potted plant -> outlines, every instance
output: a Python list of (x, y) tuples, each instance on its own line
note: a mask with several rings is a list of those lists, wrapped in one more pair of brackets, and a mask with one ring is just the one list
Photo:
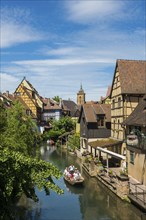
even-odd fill
[(114, 183), (113, 176), (114, 178), (113, 171), (112, 170), (109, 170), (109, 173), (108, 171), (109, 175), (111, 184), (112, 183)]
[(125, 168), (125, 169), (120, 171), (120, 175), (117, 175), (117, 176), (120, 180), (125, 181), (129, 180), (127, 168)]

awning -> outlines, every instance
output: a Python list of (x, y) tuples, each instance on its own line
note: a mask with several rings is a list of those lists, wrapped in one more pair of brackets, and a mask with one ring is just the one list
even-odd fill
[(106, 147), (109, 147), (118, 145), (122, 143), (123, 141), (116, 140), (111, 138), (103, 138), (105, 139), (101, 139), (91, 142), (88, 143), (90, 146), (94, 148), (99, 147), (104, 147), (102, 148)]

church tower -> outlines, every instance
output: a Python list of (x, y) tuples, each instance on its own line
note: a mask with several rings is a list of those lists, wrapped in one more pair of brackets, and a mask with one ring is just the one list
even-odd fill
[(79, 91), (77, 94), (77, 105), (83, 105), (85, 102), (85, 94), (83, 89), (82, 88), (82, 83)]

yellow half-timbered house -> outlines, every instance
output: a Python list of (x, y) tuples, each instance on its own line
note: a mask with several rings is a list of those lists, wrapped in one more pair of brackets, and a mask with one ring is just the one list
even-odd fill
[(38, 93), (35, 89), (29, 82), (30, 81), (27, 81), (25, 77), (24, 78), (17, 88), (16, 87), (15, 94), (16, 96), (20, 96), (21, 98), (24, 102), (29, 107), (30, 115), (33, 115), (33, 119), (34, 118), (38, 121), (42, 120), (41, 119), (41, 113), (43, 109), (43, 103), (41, 99), (41, 98)]
[(125, 139), (125, 129), (122, 125), (123, 121), (131, 114), (138, 104), (146, 92), (146, 61), (134, 60), (117, 60), (112, 85), (110, 97), (111, 97), (111, 136), (116, 139), (123, 140)]

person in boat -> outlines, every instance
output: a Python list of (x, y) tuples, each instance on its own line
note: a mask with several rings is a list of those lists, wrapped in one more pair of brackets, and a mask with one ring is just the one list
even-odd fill
[(63, 174), (66, 176), (68, 175), (69, 171), (68, 172), (68, 167), (66, 167)]
[(69, 168), (67, 166), (66, 169), (64, 171), (64, 173), (63, 173), (66, 178), (69, 178), (67, 179), (73, 178), (73, 174), (69, 172)]
[(70, 165), (69, 167), (69, 171), (70, 173), (74, 173), (75, 169), (74, 165)]
[(80, 172), (78, 172), (80, 171), (76, 169), (74, 173), (74, 179), (75, 181), (80, 180), (81, 176)]

